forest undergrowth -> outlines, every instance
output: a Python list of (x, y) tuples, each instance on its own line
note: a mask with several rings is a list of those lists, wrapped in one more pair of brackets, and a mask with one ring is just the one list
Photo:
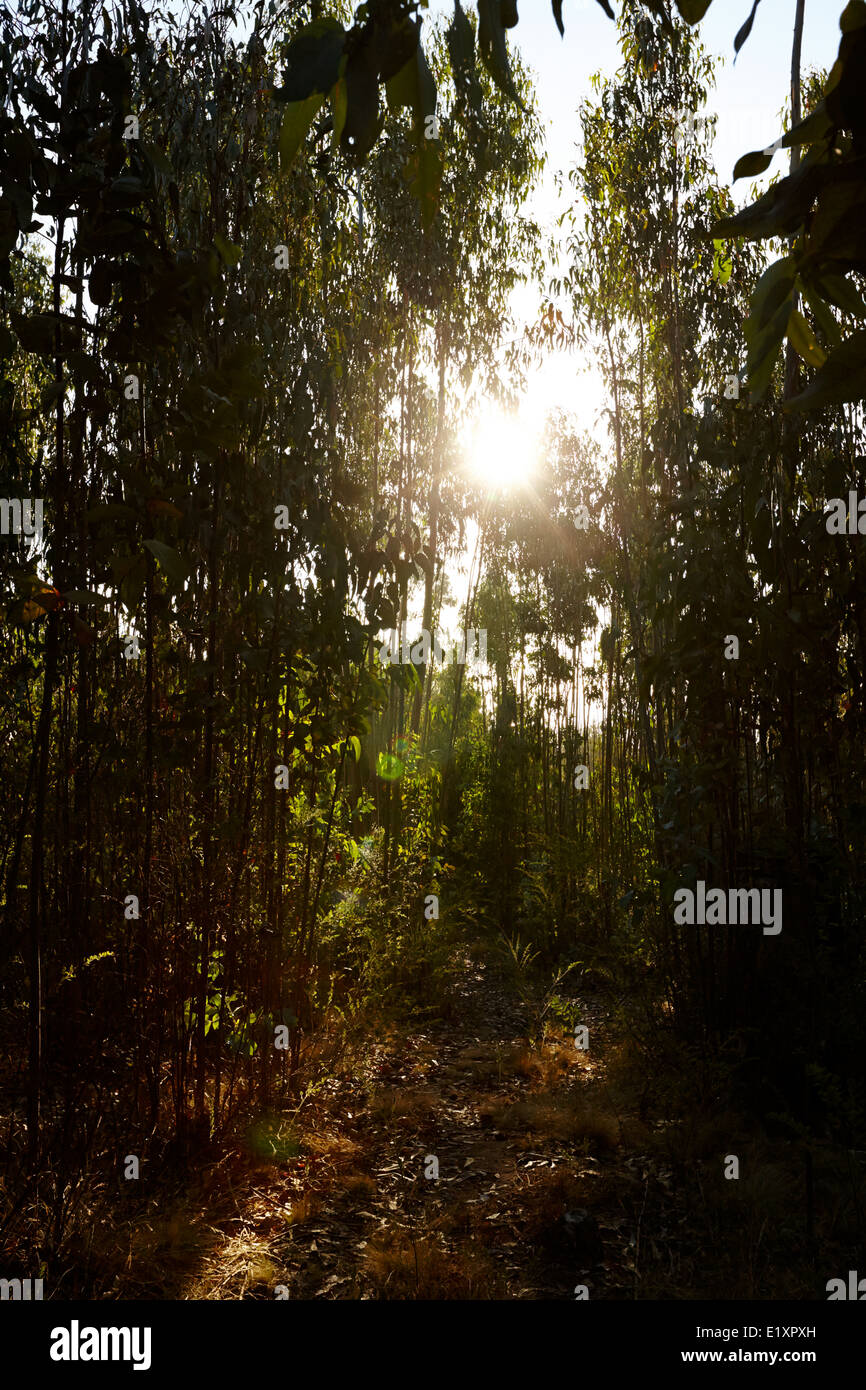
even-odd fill
[[(555, 230), (539, 216), (550, 89), (521, 59), (516, 5), (490, 0), (433, 17), (417, 0), (256, 0), (162, 7), (150, 0), (32, 0), (0, 9), (0, 748), (0, 1282), (44, 1280), (46, 1299), (386, 1298), (821, 1299), (861, 1269), (866, 1205), (866, 553), (866, 3), (845, 5), (832, 69), (805, 65), (803, 0), (794, 13), (788, 106), (729, 178), (714, 162), (715, 57), (699, 24), (708, 0), (620, 0), (611, 60), (574, 92)], [(534, 373), (557, 361), (569, 385), (530, 439), (523, 429)], [(550, 25), (580, 45), (584, 18), (553, 3)]]
[[(481, 933), (471, 912), (473, 931), (459, 930), (427, 954), (426, 986), (384, 1006), (349, 1001), (323, 1009), (305, 1043), (305, 1095), (265, 1112), (239, 1103), (237, 1120), (212, 1140), (192, 1128), (183, 1147), (157, 1147), (144, 1166), (147, 1181), (119, 1189), (96, 1153), (68, 1191), (52, 1191), (50, 1174), (21, 1209), (11, 1249), (50, 1249), (55, 1297), (102, 1299), (568, 1299), (585, 1296), (608, 1299), (813, 1299), (827, 1259), (844, 1269), (862, 1237), (866, 1155), (814, 1144), (807, 1150), (767, 1120), (736, 1111), (732, 1069), (702, 1060), (676, 1038), (645, 985), (625, 984), (606, 969), (542, 970), (491, 924)], [(741, 1159), (740, 1182), (725, 1182), (722, 1158), (733, 1147)]]

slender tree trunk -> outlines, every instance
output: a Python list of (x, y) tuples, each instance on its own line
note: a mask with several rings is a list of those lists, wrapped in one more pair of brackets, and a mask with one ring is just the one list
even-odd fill
[[(805, 0), (796, 0), (796, 6), (791, 65), (791, 123), (792, 127), (799, 123), (802, 117), (801, 80), (801, 61), (805, 6)], [(789, 341), (786, 346), (786, 376), (785, 396), (788, 400), (796, 393), (799, 370), (799, 357)], [(800, 147), (796, 145), (791, 147), (789, 169), (792, 174), (798, 169), (801, 161)], [(795, 295), (794, 301), (795, 310), (799, 304), (799, 295)]]
[[(422, 628), (432, 635), (433, 599), (438, 543), (438, 529), (445, 406), (445, 390), (449, 332), (446, 326), (440, 329), (438, 349), (439, 359), (437, 422), (429, 503), (428, 563), (425, 576)], [(433, 657), (431, 650), (431, 657), (428, 667), (421, 667), (419, 672), (421, 683), (415, 694), (412, 717), (412, 733), (417, 734), (420, 726), (422, 702), (425, 692), (428, 702), (432, 680)]]
[[(47, 620), (42, 702), (35, 743), (37, 762), (34, 815), (31, 839), (29, 894), (29, 1078), (27, 1111), (29, 1160), (34, 1169), (39, 1158), (43, 1051), (42, 921), (44, 885), (44, 839), (53, 698), (58, 669), (59, 617), (56, 609), (48, 613)], [(59, 533), (60, 548), (57, 559), (56, 581), (62, 583), (65, 575), (68, 516), (65, 477), (65, 429), (64, 392), (59, 391), (55, 409), (55, 470), (54, 474), (55, 526)], [(58, 215), (53, 274), (53, 309), (56, 317), (54, 367), (55, 384), (64, 380), (64, 361), (60, 325), (65, 215)], [(59, 137), (66, 103), (66, 86), (68, 0), (63, 0), (60, 41), (62, 62)]]
[(44, 888), (44, 831), (47, 796), (48, 767), (53, 697), (57, 674), (58, 654), (58, 617), (56, 611), (48, 614), (43, 692), (36, 741), (38, 762), (37, 767), (34, 818), (31, 842), (29, 946), (29, 1081), (27, 1114), (29, 1159), (33, 1167), (38, 1162), (41, 1101), (43, 1045), (42, 944), (42, 899)]

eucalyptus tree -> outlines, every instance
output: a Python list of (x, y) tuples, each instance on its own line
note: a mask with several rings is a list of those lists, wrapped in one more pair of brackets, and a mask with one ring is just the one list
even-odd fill
[[(413, 110), (389, 127), (366, 161), (363, 177), (366, 259), (375, 277), (379, 267), (384, 291), (402, 317), (400, 371), (397, 476), (389, 486), (401, 530), (415, 529), (425, 537), (414, 567), (405, 554), (396, 562), (403, 567), (404, 587), (398, 618), (401, 639), (405, 632), (412, 578), (422, 574), (421, 628), (429, 634), (434, 628), (435, 591), (443, 578), (448, 546), (476, 502), (456, 472), (455, 428), (470, 406), (470, 394), (494, 389), (513, 372), (500, 347), (509, 316), (509, 296), (519, 276), (532, 273), (538, 232), (522, 212), (523, 199), (539, 169), (537, 118), (532, 114), (528, 80), (519, 74), (526, 112), (508, 103), (484, 76), (467, 76), (465, 47), (473, 41), (471, 23), (462, 14), (437, 40), (430, 54), (441, 105), (429, 119), (429, 144), (437, 164), (438, 203), (429, 223), (401, 176), (411, 156), (412, 127), (419, 117)], [(392, 670), (390, 714), (383, 738), (391, 768), (401, 766), (392, 756), (394, 739), (420, 732), (425, 692), (429, 706), (433, 668), (425, 658), (412, 670)], [(400, 819), (404, 809), (397, 784), (384, 790), (387, 866), (391, 845), (392, 809)], [(377, 491), (385, 481), (377, 451)], [(403, 110), (400, 91), (392, 95), (395, 112)]]
[[(624, 743), (631, 700), (638, 706), (641, 736), (636, 790), (645, 789), (653, 830), (652, 856), (619, 858), (624, 910), (635, 920), (651, 906), (653, 946), (681, 1028), (704, 1039), (746, 1028), (766, 1082), (802, 1120), (827, 1101), (825, 1081), (810, 1080), (808, 1057), (830, 1025), (831, 996), (815, 983), (833, 974), (824, 934), (831, 919), (858, 960), (849, 904), (861, 894), (858, 863), (843, 865), (842, 812), (831, 787), (860, 785), (862, 762), (852, 750), (837, 758), (859, 709), (859, 572), (855, 558), (831, 549), (819, 499), (859, 483), (856, 421), (844, 417), (832, 401), (797, 427), (794, 469), (784, 417), (787, 372), (778, 354), (779, 332), (756, 351), (754, 333), (794, 286), (774, 267), (763, 275), (755, 249), (727, 241), (738, 219), (720, 219), (730, 199), (713, 181), (701, 113), (709, 74), (687, 30), (646, 26), (636, 10), (623, 35), (628, 64), (583, 112), (585, 160), (574, 181), (585, 202), (572, 234), (574, 310), (597, 343), (611, 399), (612, 462), (604, 504), (613, 564), (608, 577), (612, 622), (607, 641), (608, 726), (603, 739), (605, 776), (610, 777), (610, 739)], [(672, 888), (698, 880), (784, 885), (789, 956), (772, 960), (753, 935), (679, 931), (670, 922)], [(811, 338), (832, 334), (818, 295), (809, 293), (799, 322), (790, 303), (784, 308), (808, 366)], [(783, 1064), (781, 1039), (796, 1017), (809, 1017), (808, 1040)], [(831, 1044), (822, 1059), (844, 1090), (858, 1073)], [(621, 780), (605, 813), (625, 832), (628, 782)], [(760, 1038), (753, 1024), (770, 970), (778, 990), (773, 1007), (763, 1004)], [(845, 993), (843, 1030), (849, 1037), (857, 987)], [(835, 598), (828, 595), (829, 574), (839, 563), (846, 574)], [(616, 606), (621, 602), (628, 621), (628, 646), (616, 630)], [(851, 1114), (840, 1105), (834, 1122), (848, 1124)], [(859, 843), (859, 832), (849, 824), (843, 836)]]
[[(265, 1093), (273, 1050), (259, 1046), (275, 1013), (297, 1019), (312, 956), (339, 770), (362, 723), (358, 710), (379, 695), (362, 659), (391, 573), (367, 583), (359, 621), (347, 603), (369, 533), (354, 511), (358, 495), (344, 469), (336, 411), (348, 303), (341, 248), (353, 219), (338, 179), (298, 167), (287, 180), (278, 165), (279, 114), (267, 102), (268, 31), (256, 22), (246, 40), (232, 41), (219, 14), (194, 16), (182, 31), (132, 6), (111, 18), (92, 7), (33, 5), (7, 24), (5, 187), (23, 232), (31, 231), (28, 195), (56, 232), (51, 307), (5, 299), (20, 350), (45, 363), (44, 405), (55, 421), (33, 420), (33, 485), (45, 495), (50, 532), (36, 571), (22, 574), (9, 613), (38, 662), (40, 714), (10, 773), (18, 800), (5, 882), (7, 918), (21, 908), (20, 875), (29, 875), (30, 1140), (38, 1143), (46, 991), (51, 996), (53, 1053), (73, 1018), (117, 1058), (127, 1049), (117, 1025), (124, 1015), (152, 1123), (158, 1119), (168, 1063), (177, 1124), (186, 1115), (189, 1044), (195, 1042), (194, 1108), (220, 1114), (221, 1037), (238, 1057), (258, 1051)], [(290, 764), (292, 809), (275, 784), (275, 764)]]
[[(321, 907), (337, 874), (333, 846), (344, 825), (347, 771), (389, 693), (369, 659), (373, 636), (405, 605), (408, 581), (426, 559), (419, 532), (441, 449), (445, 409), (423, 382), (444, 303), (457, 363), (487, 363), (530, 227), (506, 228), (536, 161), (521, 142), (521, 117), (483, 87), (475, 120), (487, 136), (489, 165), (459, 158), (460, 116), (443, 112), (439, 142), (450, 211), (426, 227), (387, 164), (410, 154), (399, 101), (362, 178), (360, 227), (357, 156), (323, 115), (303, 152), (287, 147), (284, 110), (272, 97), (273, 69), (300, 7), (253, 7), (245, 33), (233, 37), (227, 11), (195, 12), (185, 22), (129, 4), (116, 11), (35, 2), (5, 19), (4, 250), (8, 261), (35, 218), (51, 220), (54, 266), (23, 288), (19, 272), (5, 268), (6, 353), (20, 386), (6, 441), (10, 463), (46, 501), (48, 540), (29, 563), (9, 568), (8, 613), (29, 702), (16, 708), (3, 876), (7, 922), (29, 917), (19, 962), (30, 992), (29, 1142), (35, 1158), (46, 1066), (77, 1026), (82, 1044), (64, 1095), (68, 1116), (93, 1049), (105, 1053), (107, 1071), (130, 1077), (129, 1121), (152, 1131), (170, 1108), (176, 1130), (220, 1124), (244, 1083), (272, 1095), (275, 1027), (290, 1033), (286, 1074), (297, 1074), (316, 967)], [(393, 431), (382, 425), (414, 354), (416, 373)], [(450, 200), (475, 206), (461, 251)], [(391, 479), (407, 484), (396, 517), (388, 507)], [(123, 1127), (121, 1100), (109, 1106), (112, 1126)]]

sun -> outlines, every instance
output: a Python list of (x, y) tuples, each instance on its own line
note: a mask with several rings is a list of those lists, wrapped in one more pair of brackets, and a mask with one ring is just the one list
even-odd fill
[(492, 406), (476, 419), (465, 440), (464, 451), (468, 470), (472, 477), (491, 490), (512, 490), (526, 484), (534, 471), (537, 459), (537, 435), (519, 415)]

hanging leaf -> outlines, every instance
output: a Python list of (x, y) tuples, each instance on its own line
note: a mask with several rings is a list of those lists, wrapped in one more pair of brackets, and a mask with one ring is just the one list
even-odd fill
[(118, 267), (117, 263), (107, 260), (99, 260), (94, 263), (88, 278), (88, 294), (93, 304), (99, 307), (106, 307), (111, 304), (113, 295), (113, 287), (117, 277)]
[(435, 113), (437, 98), (436, 85), (422, 46), (418, 46), (408, 63), (386, 84), (386, 96), (389, 107), (393, 110), (407, 107), (412, 110), (416, 134), (422, 137), (426, 118)]
[(455, 0), (455, 7), (453, 19), (446, 32), (446, 38), (455, 84), (459, 91), (467, 97), (472, 108), (477, 110), (480, 105), (482, 98), (475, 53), (475, 38), (473, 28), (459, 1)]
[(734, 182), (743, 177), (756, 177), (768, 168), (778, 150), (814, 144), (828, 137), (833, 132), (833, 125), (826, 112), (825, 104), (821, 103), (813, 112), (789, 131), (763, 150), (751, 152), (741, 157), (735, 165), (733, 177)]
[(794, 288), (796, 277), (796, 266), (792, 257), (785, 257), (772, 264), (761, 276), (750, 297), (750, 321), (757, 331), (765, 327), (784, 300), (790, 297)]
[(749, 16), (740, 29), (735, 37), (734, 43), (735, 53), (738, 53), (750, 35), (760, 0), (754, 0), (751, 12)]
[(31, 576), (22, 586), (23, 592), (7, 611), (7, 619), (14, 623), (27, 624), (40, 619), (58, 607), (63, 601), (58, 590)]
[(703, 17), (713, 0), (677, 0), (678, 8), (683, 19), (691, 25), (698, 23)]
[(341, 78), (335, 85), (331, 93), (332, 115), (332, 149), (338, 148), (341, 140), (347, 113), (347, 90), (345, 78)]
[(788, 238), (798, 233), (816, 197), (827, 182), (827, 171), (825, 167), (804, 161), (798, 170), (775, 184), (753, 204), (733, 215), (719, 220), (712, 228), (710, 234), (715, 237), (746, 237), (750, 239), (762, 239), (773, 236)]
[(60, 352), (66, 352), (80, 346), (80, 333), (76, 325), (62, 315), (47, 312), (24, 315), (10, 308), (9, 315), (11, 325), (26, 351), (36, 353), (44, 357), (52, 357), (55, 352), (57, 327), (60, 327)]
[(308, 25), (292, 40), (285, 57), (283, 87), (274, 89), (274, 95), (281, 101), (293, 103), (305, 101), (314, 94), (327, 95), (340, 75), (347, 33), (339, 22), (331, 18), (317, 20)]
[(860, 329), (851, 335), (828, 359), (806, 389), (784, 405), (785, 411), (814, 409), (828, 405), (862, 401), (866, 396), (866, 329)]
[(793, 306), (788, 298), (779, 308), (765, 328), (761, 331), (751, 316), (746, 322), (745, 329), (749, 347), (747, 370), (752, 402), (756, 402), (761, 399), (770, 383)]
[(402, 108), (408, 108), (414, 111), (418, 102), (418, 73), (417, 62), (414, 55), (406, 65), (386, 83), (386, 99), (389, 109), (396, 111)]
[(143, 543), (145, 547), (154, 557), (158, 562), (161, 570), (170, 581), (174, 587), (180, 587), (187, 578), (192, 567), (177, 551), (157, 539), (145, 539)]
[(174, 178), (174, 170), (166, 154), (159, 148), (141, 139), (139, 143), (140, 150), (159, 173), (169, 178)]
[(841, 346), (842, 336), (840, 327), (828, 304), (817, 294), (811, 286), (804, 284), (803, 289), (804, 298), (810, 309), (817, 324), (825, 338), (831, 350)]
[(422, 139), (411, 154), (404, 173), (411, 192), (418, 202), (424, 227), (429, 230), (433, 223), (438, 207), (438, 199), (443, 170), (443, 161), (438, 142)]
[(788, 339), (798, 354), (809, 366), (822, 367), (827, 359), (827, 355), (818, 343), (810, 326), (802, 313), (796, 309), (792, 309), (787, 328)]
[[(17, 610), (16, 615), (17, 620), (25, 624), (35, 621), (47, 615), (48, 609), (43, 606), (37, 601), (33, 599), (29, 599), (24, 601)], [(12, 618), (12, 609), (9, 615)]]
[(356, 159), (361, 160), (367, 155), (378, 137), (383, 124), (379, 117), (379, 86), (377, 57), (372, 40), (354, 51), (347, 64), (345, 74), (346, 112), (340, 139), (341, 148)]
[(821, 102), (812, 112), (782, 137), (782, 148), (799, 147), (817, 142), (827, 137), (833, 131), (833, 123), (828, 116), (825, 103)]
[(74, 639), (79, 646), (84, 647), (92, 645), (96, 642), (96, 634), (94, 630), (79, 617), (74, 614), (68, 615), (70, 624)]
[(287, 104), (281, 124), (278, 147), (281, 172), (287, 172), (295, 160), (297, 153), (325, 98), (320, 94), (315, 94), (307, 99)]
[(508, 56), (507, 43), (498, 0), (478, 0), (479, 28), (479, 48), (483, 64), (500, 90), (523, 108), (512, 78)]
[(379, 80), (387, 82), (411, 60), (419, 44), (420, 22), (404, 17), (396, 21), (391, 17), (387, 20), (379, 19), (375, 26), (373, 40), (375, 49)]
[(816, 287), (826, 300), (843, 311), (866, 320), (866, 302), (852, 283), (844, 275), (828, 274), (821, 277), (816, 283)]
[(106, 607), (110, 600), (103, 595), (89, 590), (68, 590), (62, 596), (64, 603), (68, 605)]
[(769, 168), (776, 152), (774, 149), (760, 151), (754, 151), (741, 156), (736, 162), (733, 173), (733, 182), (745, 177), (757, 177)]
[(225, 265), (232, 269), (238, 265), (242, 256), (243, 248), (224, 238), (219, 232), (215, 232), (213, 240), (216, 248)]

